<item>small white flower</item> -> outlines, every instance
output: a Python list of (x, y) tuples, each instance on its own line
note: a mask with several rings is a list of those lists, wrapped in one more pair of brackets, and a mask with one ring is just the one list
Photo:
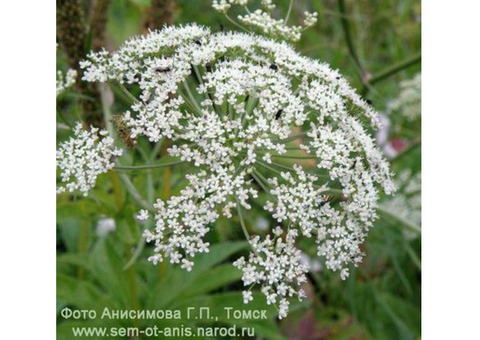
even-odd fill
[(151, 256), (148, 259), (148, 261), (153, 262), (151, 263), (155, 265), (163, 261), (163, 258), (161, 254), (155, 254)]
[(269, 294), (268, 293), (266, 301), (268, 305), (273, 304), (275, 304), (276, 300), (277, 294), (273, 293)]
[(271, 154), (267, 152), (267, 154), (266, 152), (262, 159), (269, 164), (273, 163), (272, 162), (271, 158)]
[(71, 87), (75, 84), (77, 76), (77, 71), (73, 69), (69, 69), (66, 74), (65, 77), (62, 71), (57, 71), (56, 86), (56, 95), (57, 97), (61, 94), (67, 89)]
[(348, 268), (345, 268), (341, 270), (340, 275), (340, 276), (342, 280), (346, 280), (347, 279), (349, 275), (349, 271)]
[(189, 261), (186, 259), (182, 259), (182, 263), (181, 268), (188, 270), (186, 271), (190, 271), (192, 270), (193, 262)]
[(273, 230), (273, 234), (277, 236), (279, 236), (283, 234), (283, 229), (279, 226), (278, 226)]
[(286, 299), (281, 299), (279, 305), (279, 319), (286, 317), (289, 309), (289, 301)]
[(149, 216), (149, 212), (147, 210), (143, 209), (137, 214), (137, 217), (136, 215), (137, 220), (141, 221), (145, 221), (148, 220)]
[(250, 291), (244, 291), (242, 292), (243, 298), (243, 300), (244, 304), (248, 304), (249, 302), (253, 300), (252, 292)]
[(304, 26), (306, 27), (310, 27), (314, 25), (317, 22), (318, 18), (318, 13), (316, 12), (304, 12), (305, 17), (304, 22)]

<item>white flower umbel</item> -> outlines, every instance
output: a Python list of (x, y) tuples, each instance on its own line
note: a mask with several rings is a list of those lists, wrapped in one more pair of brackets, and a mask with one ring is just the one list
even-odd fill
[(421, 113), (421, 73), (417, 73), (412, 79), (402, 81), (400, 84), (400, 93), (398, 97), (394, 100), (390, 101), (387, 105), (388, 110), (392, 114), (398, 114), (402, 115), (408, 119), (408, 120), (412, 121), (420, 117)]
[[(275, 203), (267, 202), (265, 209), (271, 212), (273, 217), (279, 222), (283, 221), (297, 225), (304, 236), (310, 237), (314, 234), (318, 247), (318, 255), (325, 260), (326, 267), (332, 270), (341, 270), (346, 268), (349, 263), (358, 264), (362, 258), (360, 247), (373, 220), (376, 216), (374, 212), (377, 198), (377, 191), (370, 185), (356, 189), (356, 198), (340, 203), (344, 211), (339, 211), (333, 208), (323, 194), (327, 188), (314, 186), (318, 179), (315, 175), (308, 175), (298, 166), (294, 166), (296, 173), (282, 172), (280, 178), (285, 180), (285, 184), (279, 184), (278, 178), (270, 179), (270, 183), (273, 187), (271, 193), (275, 199)], [(342, 276), (349, 272), (344, 271)]]
[(107, 172), (113, 168), (115, 164), (115, 158), (122, 155), (122, 150), (114, 147), (114, 142), (112, 138), (108, 136), (108, 132), (94, 127), (90, 127), (90, 131), (83, 129), (81, 123), (77, 123), (73, 131), (75, 136), (60, 144), (56, 154), (57, 167), (61, 169), (61, 179), (64, 185), (57, 188), (57, 194), (67, 191), (72, 192), (76, 190), (80, 191), (86, 196), (88, 192), (95, 184), (98, 175)]
[[(287, 299), (296, 295), (300, 301), (305, 295), (304, 291), (299, 286), (307, 280), (305, 275), (308, 271), (308, 267), (303, 260), (301, 252), (295, 246), (295, 239), (299, 233), (295, 230), (291, 230), (286, 233), (285, 240), (281, 239), (281, 234), (277, 234), (272, 240), (268, 234), (262, 242), (259, 236), (254, 236), (250, 241), (252, 251), (247, 261), (243, 256), (234, 262), (234, 266), (242, 270), (243, 274), (242, 279), (245, 286), (251, 286), (257, 284), (262, 286), (261, 290), (267, 299), (267, 304), (279, 304), (279, 318), (283, 318), (287, 315), (289, 303)], [(244, 303), (247, 303), (253, 299), (249, 291), (243, 291)]]
[(251, 1), (249, 0), (212, 0), (212, 7), (223, 14), (232, 22), (239, 27), (240, 25), (227, 15), (232, 5), (242, 6), (248, 12), (244, 15), (238, 15), (237, 18), (245, 26), (260, 30), (265, 35), (274, 38), (278, 38), (293, 41), (298, 41), (301, 37), (301, 32), (307, 28), (312, 26), (317, 22), (318, 16), (318, 12), (304, 12), (304, 19), (303, 26), (289, 26), (287, 22), (292, 9), (293, 1), (290, 4), (286, 19), (276, 19), (271, 15), (276, 7), (272, 0), (261, 0), (261, 7), (253, 11), (250, 11), (247, 6)]
[(67, 89), (73, 86), (75, 83), (77, 75), (77, 71), (73, 69), (69, 69), (66, 74), (65, 76), (61, 70), (57, 71), (56, 86), (56, 95), (57, 97), (61, 94)]
[[(146, 239), (155, 243), (155, 252), (149, 259), (155, 263), (168, 259), (189, 270), (197, 253), (209, 251), (205, 236), (220, 215), (230, 218), (242, 209), (248, 210), (259, 189), (271, 196), (265, 207), (279, 223), (290, 224), (290, 230), (298, 230), (303, 237), (316, 237), (319, 255), (326, 261), (326, 267), (340, 272), (343, 279), (348, 275), (348, 264), (358, 264), (362, 255), (359, 248), (374, 220), (379, 188), (390, 194), (394, 189), (388, 166), (365, 125), (378, 126), (377, 113), (354, 91), (340, 74), (325, 64), (298, 54), (287, 44), (249, 34), (226, 32), (213, 33), (201, 26), (189, 25), (181, 27), (169, 27), (130, 40), (112, 54), (105, 51), (93, 53), (81, 64), (85, 71), (83, 79), (89, 81), (116, 81), (126, 88), (141, 91), (124, 118), (134, 138), (145, 135), (152, 143), (166, 137), (172, 141), (168, 154), (191, 164), (191, 174), (187, 175), (188, 185), (179, 194), (166, 201), (158, 200), (155, 206), (155, 230), (145, 232)], [(283, 312), (289, 307), (287, 301), (276, 297), (268, 290), (268, 302), (279, 301)], [(294, 233), (290, 233), (284, 251), (293, 251)], [(275, 234), (285, 232), (280, 224)]]
[(245, 172), (233, 173), (233, 169), (217, 169), (216, 173), (209, 173), (202, 171), (194, 175), (187, 175), (190, 185), (181, 191), (180, 195), (172, 197), (166, 203), (159, 199), (154, 206), (157, 211), (154, 218), (156, 223), (154, 233), (148, 230), (143, 234), (148, 242), (155, 241), (155, 254), (148, 259), (155, 264), (162, 261), (164, 257), (169, 258), (171, 263), (178, 263), (185, 260), (193, 264), (189, 259), (193, 258), (196, 254), (209, 251), (209, 243), (204, 242), (203, 238), (209, 230), (209, 225), (216, 221), (220, 216), (216, 209), (223, 204), (227, 209), (222, 210), (227, 217), (231, 217), (230, 208), (235, 207), (237, 203), (233, 203), (236, 196), (241, 205), (246, 208), (251, 208), (247, 202), (248, 198), (257, 196), (256, 190), (252, 188), (245, 188)]

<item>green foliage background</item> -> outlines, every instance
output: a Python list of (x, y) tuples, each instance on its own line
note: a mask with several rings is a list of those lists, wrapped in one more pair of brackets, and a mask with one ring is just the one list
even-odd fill
[[(96, 188), (88, 197), (59, 195), (57, 208), (57, 339), (72, 339), (71, 327), (75, 325), (100, 326), (174, 326), (181, 324), (195, 327), (206, 322), (194, 320), (65, 320), (59, 313), (65, 306), (74, 309), (95, 309), (99, 315), (106, 306), (112, 309), (184, 309), (188, 306), (209, 306), (214, 310), (222, 310), (225, 305), (244, 310), (241, 294), (240, 272), (231, 265), (231, 261), (247, 250), (237, 220), (220, 220), (211, 234), (212, 251), (200, 258), (191, 274), (165, 263), (154, 267), (146, 260), (152, 248), (143, 245), (141, 238), (143, 227), (133, 218), (139, 208), (127, 193), (115, 171), (100, 177)], [(336, 274), (325, 271), (312, 274), (308, 301), (295, 305), (287, 320), (275, 321), (275, 308), (267, 307), (260, 293), (248, 308), (268, 310), (270, 319), (265, 321), (226, 320), (221, 318), (217, 323), (255, 326), (258, 336), (266, 339), (287, 338), (316, 339), (415, 339), (420, 337), (421, 280), (420, 237), (410, 239), (405, 236), (403, 221), (395, 216), (381, 216), (366, 242), (364, 263), (344, 282)], [(384, 110), (388, 101), (398, 95), (398, 83), (420, 71), (420, 63), (414, 63), (365, 88), (365, 79), (375, 77), (419, 55), (420, 49), (420, 2), (416, 0), (365, 0), (345, 1), (345, 13), (340, 13), (338, 0), (299, 1), (295, 3), (290, 23), (300, 23), (304, 9), (319, 12), (319, 22), (306, 32), (296, 46), (304, 54), (324, 61), (341, 71), (359, 91), (363, 92), (377, 110)], [(107, 49), (114, 49), (131, 35), (143, 33), (142, 21), (150, 6), (149, 0), (114, 0), (110, 4), (107, 26)], [(142, 195), (152, 202), (155, 197), (165, 198), (178, 192), (182, 185), (183, 172), (189, 170), (184, 167), (153, 169), (146, 172), (128, 174)], [(178, 24), (194, 22), (210, 26), (212, 30), (233, 29), (223, 17), (212, 9), (210, 0), (178, 0), (174, 9), (174, 22)], [(405, 169), (420, 171), (420, 126), (404, 121), (402, 127), (409, 140), (416, 140), (413, 145), (392, 161), (393, 170), (398, 173)], [(62, 97), (58, 105), (63, 121), (72, 122), (79, 117), (79, 95), (73, 92)], [(98, 220), (106, 217), (115, 219), (116, 231), (100, 238), (95, 231)], [(151, 149), (146, 141), (141, 141), (138, 150), (129, 156), (132, 161), (149, 162)], [(255, 229), (259, 222), (258, 217), (269, 219), (258, 206), (247, 218), (248, 228)], [(361, 68), (355, 62), (346, 40), (342, 18), (346, 21)], [(126, 108), (120, 97), (116, 98), (113, 113), (119, 113)], [(286, 13), (288, 0), (278, 1), (280, 14)], [(68, 131), (59, 130), (57, 139), (59, 143), (70, 135)], [(60, 53), (57, 63), (59, 69), (66, 69), (66, 63)], [(309, 255), (316, 256), (311, 243), (303, 247)]]

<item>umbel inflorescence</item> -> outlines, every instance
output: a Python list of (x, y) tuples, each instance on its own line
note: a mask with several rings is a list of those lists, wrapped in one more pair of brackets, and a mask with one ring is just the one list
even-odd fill
[(107, 131), (92, 127), (88, 131), (83, 128), (81, 123), (77, 123), (73, 130), (75, 137), (71, 138), (67, 141), (62, 143), (56, 153), (57, 167), (61, 169), (61, 179), (64, 184), (57, 188), (57, 193), (80, 191), (86, 196), (91, 188), (94, 187), (98, 175), (105, 173), (112, 169), (115, 164), (115, 159), (123, 154), (122, 150), (114, 147), (114, 140), (109, 136)]
[[(212, 32), (205, 27), (190, 25), (181, 27), (168, 27), (130, 40), (114, 53), (103, 51), (91, 54), (81, 65), (84, 70), (83, 80), (94, 82), (117, 82), (127, 89), (141, 91), (124, 118), (133, 139), (144, 136), (152, 142), (169, 139), (171, 144), (168, 154), (192, 165), (186, 177), (188, 183), (179, 194), (165, 201), (160, 199), (154, 205), (153, 214), (143, 210), (138, 217), (142, 219), (154, 218), (155, 229), (145, 231), (146, 240), (155, 244), (154, 254), (148, 259), (154, 263), (167, 260), (191, 271), (196, 255), (209, 250), (206, 235), (222, 215), (228, 218), (239, 215), (242, 227), (252, 247), (250, 257), (235, 260), (235, 265), (243, 271), (243, 281), (246, 287), (243, 296), (246, 303), (252, 299), (251, 286), (260, 285), (268, 303), (278, 305), (281, 318), (287, 314), (290, 297), (303, 297), (301, 286), (308, 268), (302, 261), (296, 243), (301, 237), (312, 238), (317, 243), (318, 253), (329, 269), (340, 272), (342, 278), (347, 278), (349, 264), (358, 264), (362, 257), (361, 245), (376, 216), (375, 210), (380, 190), (390, 194), (394, 189), (388, 166), (367, 129), (378, 124), (376, 113), (349, 85), (339, 73), (325, 64), (300, 55), (288, 44), (249, 34), (226, 32)], [(271, 235), (261, 240), (259, 236), (249, 237), (243, 215), (249, 211), (260, 190), (270, 197), (263, 207), (276, 222)]]
[[(219, 12), (224, 14), (228, 20), (243, 30), (248, 30), (242, 24), (251, 28), (260, 30), (263, 34), (273, 38), (283, 39), (293, 41), (299, 41), (302, 31), (314, 25), (317, 21), (318, 17), (318, 13), (305, 11), (304, 16), (303, 26), (288, 25), (288, 22), (294, 1), (290, 1), (289, 9), (284, 19), (275, 19), (272, 15), (276, 7), (272, 0), (261, 0), (260, 4), (260, 8), (251, 11), (248, 7), (250, 0), (212, 0), (212, 7)], [(237, 6), (242, 7), (247, 12), (243, 15), (239, 15), (235, 18), (241, 23), (238, 23), (227, 14), (232, 6)]]

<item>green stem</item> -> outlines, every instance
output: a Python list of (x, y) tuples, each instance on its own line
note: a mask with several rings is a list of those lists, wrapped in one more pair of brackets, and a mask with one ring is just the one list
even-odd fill
[(143, 236), (140, 236), (139, 240), (135, 248), (135, 250), (130, 260), (127, 262), (123, 268), (125, 270), (132, 266), (136, 261), (140, 255), (145, 246), (145, 240)]
[(241, 211), (241, 206), (238, 200), (238, 198), (236, 198), (237, 207), (237, 211), (239, 216), (240, 221), (243, 232), (248, 242), (249, 240), (250, 242), (250, 236), (246, 227), (244, 220), (243, 215)]
[(199, 85), (203, 85), (203, 80), (199, 70), (197, 66), (198, 65), (192, 65), (193, 71), (194, 69), (194, 74), (196, 79), (199, 84)]
[[(86, 254), (87, 246), (87, 238), (89, 227), (89, 223), (85, 220), (81, 220), (80, 234), (79, 241), (78, 250), (81, 255), (85, 255)], [(84, 277), (84, 268), (83, 266), (79, 266), (77, 270), (77, 278), (81, 281)]]
[(183, 83), (186, 90), (188, 96), (192, 105), (197, 109), (200, 115), (202, 114), (202, 110), (195, 99), (186, 79), (185, 81), (184, 79)]
[(112, 122), (111, 121), (111, 117), (112, 117), (110, 109), (110, 105), (108, 102), (107, 93), (108, 95), (108, 85), (104, 84), (100, 84), (100, 89), (101, 101), (103, 113), (105, 126), (111, 137), (115, 139), (115, 134)]
[[(281, 175), (281, 172), (278, 170), (272, 167), (266, 163), (262, 161), (257, 160), (257, 163), (262, 166), (270, 170), (278, 175)], [(287, 169), (285, 170), (294, 170), (289, 168)]]
[(293, 0), (290, 0), (288, 9), (287, 14), (284, 21), (285, 23), (285, 25), (288, 21), (293, 7)]
[(284, 139), (273, 141), (276, 142), (282, 142), (284, 143), (289, 142), (302, 137), (307, 136), (308, 132), (306, 131), (295, 134), (292, 134), (292, 135)]
[(131, 93), (123, 84), (119, 83), (118, 84), (118, 85), (122, 92), (134, 103), (138, 102), (139, 100), (134, 96)]
[(421, 228), (418, 227), (403, 219), (399, 217), (394, 215), (388, 211), (380, 207), (377, 207), (377, 211), (379, 212), (382, 217), (392, 220), (396, 222), (405, 228), (416, 233), (421, 233)]
[(61, 120), (71, 129), (73, 129), (73, 127), (71, 123), (67, 120), (62, 111), (57, 108), (57, 113)]
[(341, 189), (337, 189), (329, 188), (327, 187), (314, 184), (313, 186), (318, 189), (324, 189), (326, 193), (327, 192), (332, 194), (343, 195), (343, 191)]
[[(290, 150), (305, 151), (305, 150), (297, 146), (287, 146), (286, 145), (285, 150)], [(272, 151), (272, 149), (266, 148), (258, 148), (257, 150), (264, 152), (268, 152)]]
[(412, 57), (407, 59), (380, 72), (376, 75), (364, 82), (364, 86), (361, 91), (362, 96), (367, 95), (372, 85), (373, 85), (399, 72), (412, 66), (421, 61), (421, 52)]
[(364, 70), (356, 52), (351, 34), (350, 28), (350, 24), (347, 18), (345, 2), (344, 0), (338, 0), (338, 6), (339, 10), (342, 15), (340, 18), (341, 23), (347, 45), (348, 50), (356, 65), (361, 73), (361, 78), (363, 78)]
[[(266, 180), (259, 172), (254, 169), (252, 173), (251, 174), (252, 176), (255, 180), (260, 186), (263, 190), (264, 192), (268, 193), (269, 191), (269, 190), (265, 185), (263, 182), (263, 180)], [(263, 178), (263, 179), (261, 178), (262, 176)]]
[(179, 93), (182, 97), (184, 99), (184, 103), (191, 112), (197, 117), (201, 115), (201, 112), (199, 112), (195, 105), (192, 103), (188, 96), (183, 93), (183, 91), (179, 91)]
[(136, 166), (126, 166), (116, 165), (113, 169), (120, 170), (140, 170), (157, 168), (161, 168), (179, 164), (184, 163), (184, 161), (170, 161), (172, 162), (167, 162), (159, 164), (151, 164)]
[(144, 200), (126, 174), (120, 172), (119, 177), (121, 181), (122, 181), (126, 188), (129, 193), (136, 202), (143, 208), (150, 211), (153, 211), (153, 206)]
[(156, 161), (155, 160), (159, 153), (160, 149), (162, 146), (164, 140), (163, 138), (159, 140), (154, 147), (151, 153), (150, 160), (150, 162)]
[(366, 96), (374, 84), (375, 84), (389, 77), (414, 65), (422, 60), (422, 55), (419, 53), (412, 57), (405, 60), (382, 71), (376, 75), (371, 78), (366, 80), (362, 80), (363, 82), (363, 87), (360, 92), (362, 96)]
[(408, 242), (406, 242), (405, 247), (406, 250), (408, 255), (411, 257), (413, 263), (417, 266), (418, 270), (422, 271), (421, 270), (421, 261), (411, 246)]
[[(144, 200), (126, 174), (120, 172), (119, 176), (118, 176), (125, 186), (127, 190), (132, 197), (139, 205), (145, 209), (152, 211), (153, 210), (153, 206)], [(103, 114), (107, 130), (111, 138), (115, 138), (115, 133), (112, 125), (110, 121), (111, 116), (110, 107), (107, 98), (107, 90), (108, 88), (106, 84), (103, 84), (100, 88), (101, 99), (102, 105)], [(122, 166), (117, 165), (116, 168), (120, 170)], [(122, 167), (124, 168), (131, 168), (133, 167)]]
[(417, 64), (415, 63), (421, 62), (421, 53), (419, 53), (399, 63), (388, 68), (373, 76), (368, 82), (368, 83), (373, 85), (374, 84), (411, 66)]
[(245, 106), (245, 110), (242, 114), (240, 118), (242, 126), (243, 127), (244, 127), (248, 124), (245, 123), (247, 122), (246, 117), (251, 117), (253, 112), (259, 103), (259, 98), (256, 98), (249, 96), (249, 98)]
[[(257, 164), (258, 164), (272, 171), (278, 175), (281, 175), (281, 172), (277, 169), (276, 169), (272, 166), (262, 161), (258, 160), (257, 159)], [(273, 162), (271, 164), (281, 169), (291, 172), (296, 172), (294, 168), (285, 165)], [(319, 178), (324, 178), (328, 177), (327, 175), (317, 174), (314, 175), (318, 177)], [(319, 187), (321, 186), (316, 186)]]
[(319, 158), (315, 155), (303, 155), (305, 156), (299, 155), (271, 155), (271, 157), (279, 158), (292, 159), (316, 159)]
[(249, 32), (251, 31), (247, 29), (246, 28), (239, 24), (235, 21), (227, 14), (225, 12), (225, 17), (234, 25), (244, 31)]
[(118, 175), (114, 172), (109, 172), (109, 176), (111, 180), (115, 199), (117, 208), (117, 212), (119, 213), (122, 211), (123, 203), (123, 197), (119, 182)]
[[(135, 310), (139, 309), (139, 301), (136, 282), (135, 270), (133, 267), (129, 267), (127, 273), (127, 275), (129, 283), (129, 289), (132, 309)], [(138, 327), (139, 323), (138, 319), (135, 318), (133, 321), (133, 324)], [(128, 246), (127, 245), (125, 250), (127, 251), (129, 250)]]

